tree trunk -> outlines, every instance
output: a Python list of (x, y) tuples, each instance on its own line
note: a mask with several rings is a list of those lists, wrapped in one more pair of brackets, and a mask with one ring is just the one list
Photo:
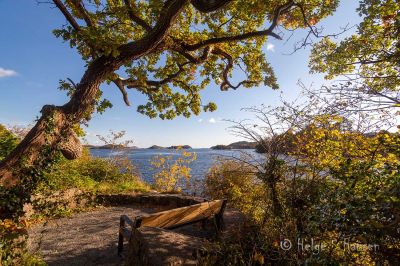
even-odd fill
[(272, 203), (272, 210), (273, 214), (277, 217), (282, 217), (282, 207), (279, 200), (278, 195), (276, 188), (276, 183), (272, 181), (268, 183), (269, 189), (271, 194), (270, 195), (270, 199)]
[(75, 135), (71, 129), (72, 125), (79, 122), (92, 111), (93, 106), (97, 92), (101, 83), (105, 78), (106, 72), (102, 71), (96, 71), (96, 64), (93, 64), (86, 72), (81, 81), (77, 87), (77, 91), (66, 105), (57, 107), (58, 106), (45, 105), (41, 111), (42, 115), (36, 124), (10, 155), (0, 162), (0, 184), (7, 187), (12, 186), (19, 182), (22, 167), (23, 168), (36, 166), (41, 159), (42, 148), (47, 147), (51, 149), (60, 149), (68, 159), (74, 159), (80, 155), (81, 146)]

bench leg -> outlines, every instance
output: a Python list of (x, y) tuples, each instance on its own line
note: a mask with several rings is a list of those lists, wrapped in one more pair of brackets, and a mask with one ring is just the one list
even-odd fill
[(224, 223), (223, 218), (222, 216), (217, 214), (217, 215), (214, 216), (214, 221), (216, 232), (217, 237), (221, 236), (220, 235), (220, 233), (224, 228)]
[(217, 228), (220, 232), (221, 231), (224, 229), (224, 224), (223, 215), (219, 215), (219, 213), (216, 218), (217, 218)]
[(119, 234), (118, 247), (118, 254), (120, 257), (123, 250), (123, 236), (120, 232)]
[(118, 255), (121, 256), (123, 249), (124, 236), (123, 235), (121, 231), (124, 227), (125, 226), (125, 222), (123, 218), (121, 216), (120, 221), (119, 233), (118, 242)]

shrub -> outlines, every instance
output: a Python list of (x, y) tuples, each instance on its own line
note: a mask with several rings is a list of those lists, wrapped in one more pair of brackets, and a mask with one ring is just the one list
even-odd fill
[(196, 160), (196, 153), (186, 151), (181, 148), (178, 148), (178, 158), (174, 160), (172, 156), (156, 156), (151, 160), (151, 164), (156, 173), (153, 175), (155, 189), (162, 192), (179, 192), (183, 190), (189, 191), (191, 188), (191, 172), (190, 163)]
[(148, 186), (141, 180), (138, 172), (135, 167), (127, 157), (120, 156), (108, 158), (96, 158), (91, 156), (88, 149), (85, 149), (82, 156), (76, 160), (70, 161), (62, 158), (48, 171), (44, 175), (43, 181), (38, 188), (38, 192), (60, 190), (71, 188), (76, 188), (90, 192), (123, 192), (143, 191), (148, 190)]
[[(281, 178), (274, 180), (274, 190), (269, 185), (268, 171), (263, 173), (244, 160), (223, 160), (213, 166), (208, 173), (205, 182), (205, 194), (213, 198), (226, 198), (231, 207), (237, 208), (248, 217), (247, 226), (236, 235), (221, 242), (217, 247), (218, 252), (211, 252), (212, 256), (207, 257), (205, 265), (213, 265), (211, 261), (229, 265), (258, 265), (262, 261), (285, 263), (297, 260), (296, 254), (289, 254), (280, 248), (279, 244), (282, 238), (286, 237), (292, 239), (296, 238), (297, 233), (302, 225), (302, 221), (309, 216), (309, 202), (318, 198), (320, 188), (318, 183), (303, 179), (289, 179), (292, 175), (291, 168), (284, 163), (274, 164), (280, 167), (272, 166), (277, 160), (271, 157), (264, 166), (274, 168), (274, 176)], [(274, 206), (277, 200), (281, 209), (278, 216)]]
[[(252, 256), (263, 257), (266, 262), (289, 265), (307, 264), (322, 265), (333, 264), (342, 265), (353, 264), (360, 265), (387, 264), (392, 261), (396, 266), (400, 260), (400, 245), (398, 229), (399, 219), (398, 213), (400, 184), (399, 166), (400, 136), (396, 133), (380, 132), (372, 135), (365, 135), (358, 132), (341, 130), (336, 125), (342, 122), (335, 118), (333, 122), (322, 117), (295, 136), (295, 145), (291, 150), (287, 162), (278, 160), (278, 168), (273, 155), (267, 154), (257, 168), (250, 166), (253, 162), (246, 160), (224, 163), (213, 167), (206, 181), (208, 194), (217, 197), (227, 197), (233, 206), (253, 217), (251, 230), (244, 231), (236, 238), (227, 239), (220, 244), (220, 249), (212, 259), (233, 265), (240, 258), (252, 265)], [(272, 190), (282, 209), (279, 216), (274, 212)], [(258, 209), (262, 216), (259, 218), (247, 210)], [(258, 194), (262, 201), (253, 195), (260, 188), (266, 190)], [(288, 251), (282, 244), (291, 242), (292, 246)], [(307, 248), (298, 244), (310, 245), (314, 243), (314, 248)], [(275, 176), (275, 181), (271, 182), (270, 176)], [(269, 184), (274, 184), (275, 189), (270, 189)]]
[(19, 141), (17, 137), (15, 136), (8, 130), (2, 125), (0, 123), (0, 161), (3, 159), (15, 148)]
[(25, 228), (26, 226), (25, 222), (16, 222), (11, 220), (5, 219), (7, 220), (0, 220), (0, 265), (4, 266), (19, 265), (46, 265), (41, 259), (31, 254), (27, 250), (27, 232)]
[(234, 160), (221, 160), (213, 165), (207, 173), (205, 181), (205, 188), (204, 195), (213, 199), (227, 199), (228, 203), (256, 220), (260, 220), (264, 215), (264, 208), (266, 200), (266, 192), (263, 184), (259, 181), (250, 167), (244, 163)]

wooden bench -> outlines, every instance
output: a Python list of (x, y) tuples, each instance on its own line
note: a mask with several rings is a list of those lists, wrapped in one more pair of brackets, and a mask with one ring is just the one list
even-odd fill
[(118, 254), (121, 255), (123, 248), (123, 242), (130, 239), (133, 231), (141, 227), (153, 227), (165, 229), (172, 229), (199, 222), (204, 221), (210, 218), (214, 218), (216, 228), (219, 232), (223, 227), (223, 215), (226, 205), (226, 200), (214, 200), (188, 206), (151, 214), (149, 215), (137, 216), (133, 221), (125, 215), (121, 215), (120, 220), (118, 248)]

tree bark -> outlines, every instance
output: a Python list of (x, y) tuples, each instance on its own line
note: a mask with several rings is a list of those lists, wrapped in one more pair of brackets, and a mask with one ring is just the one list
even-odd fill
[[(17, 184), (20, 178), (22, 167), (34, 167), (41, 158), (41, 150), (46, 144), (52, 149), (60, 149), (62, 152), (61, 144), (68, 142), (70, 138), (75, 138), (70, 127), (75, 123), (79, 123), (87, 113), (91, 111), (98, 90), (101, 83), (105, 78), (107, 72), (101, 71), (96, 67), (97, 63), (93, 63), (88, 69), (77, 87), (77, 92), (66, 105), (57, 107), (48, 105), (44, 106), (41, 111), (42, 115), (36, 124), (10, 155), (0, 162), (0, 184), (9, 187)], [(80, 145), (78, 142), (76, 145)]]

